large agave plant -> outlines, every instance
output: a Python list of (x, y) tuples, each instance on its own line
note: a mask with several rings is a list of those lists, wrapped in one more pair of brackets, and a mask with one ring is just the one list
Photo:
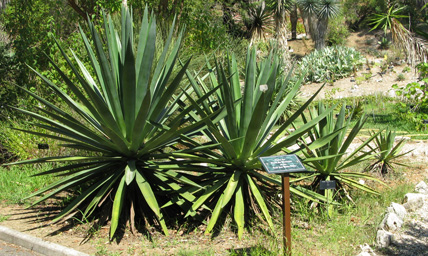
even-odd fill
[(168, 170), (160, 171), (151, 163), (162, 157), (161, 150), (176, 141), (178, 137), (192, 130), (197, 124), (183, 125), (183, 118), (190, 109), (177, 112), (180, 95), (173, 97), (186, 70), (188, 62), (179, 70), (174, 70), (182, 36), (181, 32), (174, 44), (172, 28), (160, 55), (156, 57), (156, 22), (154, 16), (149, 16), (145, 9), (139, 36), (138, 46), (134, 44), (132, 13), (124, 6), (121, 13), (121, 29), (117, 31), (110, 16), (104, 15), (104, 36), (98, 33), (93, 23), (89, 21), (89, 26), (92, 42), (90, 42), (82, 29), (80, 30), (91, 64), (89, 68), (73, 53), (74, 61), (59, 47), (71, 71), (79, 83), (75, 85), (69, 77), (52, 62), (53, 66), (63, 79), (66, 86), (74, 95), (67, 95), (61, 88), (36, 71), (39, 76), (63, 101), (66, 105), (59, 107), (28, 91), (35, 98), (46, 107), (36, 112), (18, 109), (39, 121), (35, 125), (45, 129), (46, 133), (36, 134), (63, 141), (67, 147), (91, 153), (67, 157), (59, 156), (23, 161), (18, 163), (66, 162), (64, 166), (40, 174), (56, 174), (64, 178), (34, 193), (30, 197), (41, 196), (32, 204), (36, 204), (63, 192), (78, 189), (82, 191), (66, 207), (57, 217), (55, 222), (81, 211), (86, 218), (92, 215), (97, 208), (111, 213), (110, 237), (113, 237), (125, 213), (133, 228), (135, 215), (151, 220), (157, 220), (166, 235), (168, 231), (160, 206), (162, 199), (160, 193), (164, 194), (169, 190), (177, 187), (176, 182), (182, 182), (198, 186), (183, 176)]
[[(271, 213), (272, 206), (279, 205), (280, 181), (263, 173), (258, 157), (274, 155), (295, 144), (297, 139), (302, 136), (328, 114), (327, 111), (292, 132), (288, 130), (293, 122), (302, 114), (316, 95), (301, 106), (280, 126), (276, 127), (278, 120), (293, 100), (300, 87), (303, 78), (298, 79), (297, 83), (288, 86), (291, 74), (284, 80), (279, 73), (280, 66), (276, 55), (272, 54), (258, 65), (256, 59), (256, 48), (248, 50), (244, 73), (242, 77), (236, 61), (233, 55), (226, 61), (226, 69), (222, 64), (217, 62), (214, 69), (207, 63), (210, 72), (205, 76), (194, 77), (188, 72), (189, 78), (197, 95), (201, 98), (212, 90), (216, 92), (201, 104), (192, 103), (198, 108), (198, 115), (192, 116), (198, 121), (204, 119), (207, 126), (203, 133), (206, 143), (197, 144), (193, 141), (188, 141), (188, 148), (174, 154), (176, 158), (183, 158), (182, 164), (191, 163), (200, 174), (196, 179), (205, 189), (192, 188), (189, 192), (193, 197), (184, 198), (190, 202), (190, 206), (187, 212), (187, 216), (196, 214), (208, 208), (209, 220), (205, 233), (211, 233), (223, 213), (233, 212), (233, 217), (236, 223), (238, 231), (238, 237), (241, 237), (250, 216), (257, 216), (268, 223), (269, 227), (273, 229)], [(300, 187), (292, 187), (291, 191), (298, 195), (305, 196), (309, 194), (313, 197), (323, 200), (318, 194), (307, 191)], [(241, 78), (244, 80), (241, 87)]]

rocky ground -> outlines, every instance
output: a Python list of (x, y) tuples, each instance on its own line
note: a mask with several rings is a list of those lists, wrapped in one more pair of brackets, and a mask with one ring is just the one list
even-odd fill
[(385, 217), (379, 226), (376, 239), (376, 244), (377, 248), (374, 250), (367, 244), (361, 246), (362, 252), (357, 256), (373, 256), (377, 255), (392, 256), (422, 256), (427, 255), (428, 249), (428, 186), (423, 180), (416, 185), (414, 193), (407, 193), (402, 204), (392, 202), (386, 211)]

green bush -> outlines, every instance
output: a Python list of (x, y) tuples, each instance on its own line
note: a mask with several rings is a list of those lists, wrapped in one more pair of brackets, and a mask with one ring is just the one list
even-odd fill
[(428, 87), (428, 63), (421, 63), (416, 66), (419, 71), (420, 78), (420, 82), (416, 82), (408, 83), (406, 86), (400, 87), (395, 83), (392, 87), (395, 89), (398, 96), (403, 96), (406, 101), (402, 101), (398, 103), (397, 109), (402, 112), (404, 112), (403, 118), (410, 120), (415, 124), (416, 129), (420, 130), (422, 129), (426, 129), (426, 122), (428, 119), (428, 93), (427, 95)]
[(15, 119), (10, 113), (7, 115), (5, 115), (6, 119), (1, 121), (0, 130), (0, 142), (7, 151), (8, 152), (16, 156), (20, 159), (27, 159), (37, 154), (37, 145), (39, 138), (32, 134), (25, 133), (21, 131), (14, 129), (31, 129), (31, 126), (18, 119)]
[[(365, 168), (366, 171), (373, 171), (378, 172), (383, 175), (385, 175), (390, 172), (395, 170), (394, 165), (404, 166), (408, 166), (397, 161), (397, 159), (411, 151), (408, 151), (403, 153), (401, 152), (402, 148), (407, 141), (403, 138), (399, 139), (396, 144), (396, 132), (388, 129), (386, 131), (378, 133), (374, 140), (374, 146), (368, 145), (372, 152), (375, 152), (375, 161)], [(369, 134), (374, 134), (374, 132), (370, 130)]]
[[(358, 172), (348, 172), (347, 169), (362, 162), (372, 158), (372, 151), (364, 152), (362, 149), (372, 141), (379, 133), (374, 133), (356, 148), (350, 151), (350, 144), (354, 141), (368, 119), (363, 115), (352, 125), (352, 117), (347, 114), (346, 108), (343, 104), (338, 115), (330, 111), (327, 117), (317, 124), (309, 134), (309, 141), (313, 142), (324, 139), (328, 137), (333, 137), (326, 145), (313, 151), (308, 146), (306, 151), (302, 151), (305, 157), (304, 163), (314, 169), (315, 173), (307, 174), (307, 178), (314, 179), (310, 187), (316, 191), (320, 191), (320, 185), (322, 181), (328, 181), (333, 180), (337, 182), (336, 191), (324, 190), (325, 195), (331, 203), (334, 198), (343, 195), (348, 196), (345, 187), (360, 189), (368, 193), (379, 194), (373, 188), (359, 183), (357, 179), (365, 179), (374, 180), (380, 182), (379, 180), (368, 175)], [(326, 109), (325, 105), (320, 101), (318, 107), (309, 112), (310, 120), (325, 113)], [(307, 123), (305, 116), (303, 116), (304, 123)], [(303, 145), (308, 142), (300, 140)], [(331, 213), (331, 208), (327, 211)]]
[(305, 77), (305, 82), (323, 82), (337, 79), (349, 76), (351, 74), (364, 64), (366, 61), (362, 54), (353, 48), (342, 46), (335, 46), (331, 47), (327, 47), (321, 50), (315, 50), (300, 61), (299, 66), (300, 73), (307, 69), (308, 71)]
[(328, 27), (329, 29), (327, 35), (327, 41), (328, 45), (344, 45), (346, 42), (346, 40), (350, 33), (345, 23), (345, 17), (343, 16), (339, 16), (337, 17), (329, 20), (329, 24)]

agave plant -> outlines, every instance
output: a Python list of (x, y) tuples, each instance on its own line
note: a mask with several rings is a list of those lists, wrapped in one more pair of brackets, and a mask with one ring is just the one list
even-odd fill
[[(354, 126), (351, 129), (351, 116), (347, 116), (345, 106), (341, 106), (339, 114), (335, 115), (330, 111), (327, 117), (317, 124), (311, 132), (309, 137), (309, 141), (315, 141), (327, 136), (331, 136), (335, 134), (333, 139), (324, 146), (315, 150), (308, 148), (302, 151), (306, 158), (304, 162), (315, 170), (315, 173), (305, 177), (313, 179), (312, 188), (318, 190), (321, 181), (327, 180), (336, 180), (339, 189), (345, 189), (345, 185), (349, 187), (360, 189), (367, 192), (377, 194), (375, 190), (364, 184), (360, 184), (357, 179), (368, 179), (380, 182), (381, 181), (369, 175), (358, 172), (348, 172), (347, 169), (357, 164), (373, 157), (373, 151), (364, 152), (363, 148), (375, 138), (379, 133), (375, 133), (353, 150), (349, 148), (351, 144), (357, 136), (367, 119), (364, 115), (359, 118)], [(320, 102), (317, 109), (310, 112), (311, 118), (321, 115), (326, 111), (324, 104)], [(326, 195), (331, 203), (333, 199), (333, 195), (332, 191), (326, 190)], [(304, 122), (307, 122), (305, 117), (303, 116)], [(301, 141), (303, 145), (307, 142)]]
[[(300, 87), (303, 78), (298, 79), (294, 84), (289, 85), (291, 73), (284, 80), (279, 74), (280, 67), (277, 55), (272, 54), (258, 65), (256, 61), (256, 48), (248, 50), (243, 78), (234, 56), (228, 57), (226, 63), (226, 68), (217, 61), (214, 68), (207, 63), (210, 72), (205, 76), (195, 77), (188, 72), (189, 79), (198, 97), (202, 97), (211, 91), (216, 91), (201, 104), (192, 103), (198, 108), (198, 115), (193, 116), (196, 121), (205, 119), (207, 127), (203, 132), (205, 143), (196, 144), (189, 140), (188, 148), (174, 154), (175, 158), (183, 158), (182, 164), (189, 164), (195, 166), (194, 170), (200, 173), (197, 183), (206, 189), (193, 188), (189, 191), (193, 196), (193, 200), (186, 198), (191, 203), (186, 216), (194, 215), (207, 209), (209, 221), (206, 230), (207, 234), (211, 233), (218, 223), (219, 218), (229, 212), (233, 212), (233, 217), (237, 227), (239, 239), (251, 216), (257, 216), (265, 221), (273, 229), (271, 213), (272, 206), (279, 205), (280, 181), (263, 173), (258, 157), (274, 155), (281, 152), (285, 148), (295, 145), (297, 139), (302, 136), (330, 112), (326, 111), (304, 125), (293, 131), (288, 130), (293, 122), (302, 114), (316, 95), (302, 105), (279, 127), (275, 126), (282, 114), (293, 100)], [(318, 194), (299, 187), (291, 187), (291, 192), (301, 196), (310, 196), (319, 200), (325, 199)], [(320, 141), (309, 146), (314, 148)], [(241, 87), (241, 77), (244, 81)]]
[[(401, 153), (402, 148), (405, 144), (406, 140), (403, 138), (398, 141), (394, 146), (396, 135), (396, 133), (388, 129), (384, 132), (380, 132), (375, 138), (373, 142), (374, 142), (374, 146), (369, 144), (367, 145), (371, 151), (376, 152), (375, 159), (376, 159), (373, 163), (366, 167), (365, 171), (377, 171), (383, 175), (387, 174), (390, 171), (394, 171), (394, 165), (408, 166), (399, 162), (395, 161), (400, 157), (412, 151), (408, 151)], [(369, 131), (371, 135), (376, 134), (372, 131)]]
[(28, 197), (40, 196), (33, 205), (66, 191), (83, 189), (53, 221), (59, 221), (81, 211), (87, 219), (99, 208), (104, 212), (110, 211), (110, 238), (114, 237), (125, 208), (127, 217), (133, 229), (135, 216), (143, 216), (149, 220), (157, 220), (165, 234), (169, 233), (160, 207), (161, 195), (181, 182), (198, 186), (184, 176), (168, 170), (157, 170), (152, 163), (162, 157), (161, 150), (176, 141), (178, 137), (192, 130), (197, 124), (184, 125), (183, 117), (191, 110), (187, 108), (178, 114), (172, 115), (179, 107), (179, 98), (174, 95), (185, 73), (188, 62), (180, 69), (173, 72), (183, 33), (179, 33), (177, 40), (173, 43), (173, 29), (171, 29), (160, 56), (156, 56), (156, 17), (148, 15), (147, 8), (143, 16), (138, 45), (134, 48), (132, 13), (124, 6), (121, 13), (121, 32), (117, 31), (109, 15), (104, 15), (104, 37), (98, 33), (93, 23), (89, 20), (89, 27), (93, 42), (90, 42), (81, 28), (80, 32), (92, 65), (88, 68), (73, 52), (74, 62), (70, 59), (62, 48), (58, 45), (70, 69), (80, 83), (74, 84), (68, 76), (52, 61), (53, 66), (63, 79), (66, 86), (74, 95), (67, 95), (61, 88), (36, 71), (38, 75), (63, 101), (67, 106), (57, 106), (29, 91), (26, 91), (46, 107), (36, 112), (18, 109), (39, 121), (35, 125), (45, 129), (46, 133), (27, 132), (63, 141), (65, 147), (78, 149), (83, 155), (69, 156), (56, 156), (19, 162), (18, 164), (53, 162), (65, 162), (66, 165), (39, 174), (56, 174), (64, 178), (41, 189)]

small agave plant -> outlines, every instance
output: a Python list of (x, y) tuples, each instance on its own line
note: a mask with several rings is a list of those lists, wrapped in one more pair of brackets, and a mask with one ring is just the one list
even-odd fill
[(162, 150), (177, 141), (179, 137), (195, 129), (197, 123), (186, 124), (184, 118), (191, 110), (178, 104), (180, 95), (174, 96), (187, 68), (188, 61), (179, 70), (174, 70), (181, 42), (182, 32), (173, 43), (173, 28), (171, 30), (160, 55), (156, 57), (156, 20), (145, 10), (139, 35), (138, 45), (134, 45), (132, 14), (126, 7), (122, 7), (120, 33), (115, 27), (110, 16), (104, 15), (104, 36), (98, 33), (93, 23), (89, 20), (89, 26), (92, 43), (80, 28), (80, 32), (92, 66), (88, 67), (72, 52), (74, 60), (70, 59), (64, 50), (58, 45), (72, 73), (79, 80), (77, 85), (51, 60), (53, 66), (63, 79), (66, 86), (73, 95), (67, 95), (65, 91), (36, 71), (37, 75), (62, 99), (65, 105), (58, 106), (24, 89), (44, 106), (35, 112), (19, 109), (38, 121), (35, 125), (45, 129), (46, 133), (27, 132), (59, 140), (67, 147), (89, 153), (75, 156), (58, 156), (22, 161), (14, 164), (25, 164), (51, 162), (65, 162), (63, 166), (37, 175), (55, 174), (63, 178), (40, 190), (28, 197), (38, 197), (33, 204), (34, 205), (65, 191), (81, 191), (53, 221), (63, 220), (81, 211), (86, 219), (92, 216), (97, 208), (110, 213), (110, 239), (114, 236), (120, 223), (124, 223), (123, 217), (130, 222), (132, 230), (137, 216), (159, 223), (164, 233), (169, 234), (159, 202), (168, 201), (163, 195), (178, 187), (177, 183), (183, 183), (198, 187), (195, 183), (171, 170), (158, 170), (153, 162), (163, 158)]
[[(413, 150), (402, 152), (401, 151), (406, 142), (405, 138), (399, 139), (395, 144), (396, 138), (396, 133), (388, 129), (385, 131), (380, 132), (375, 138), (374, 141), (374, 145), (367, 144), (371, 151), (376, 152), (375, 157), (375, 161), (365, 168), (366, 171), (373, 171), (378, 172), (382, 175), (385, 175), (390, 172), (394, 170), (394, 165), (408, 166), (397, 161), (398, 158), (407, 154)], [(370, 130), (370, 134), (374, 135), (374, 132)]]
[[(376, 190), (364, 184), (360, 184), (358, 179), (367, 179), (382, 183), (380, 180), (365, 173), (348, 171), (348, 169), (362, 162), (373, 158), (374, 153), (373, 150), (369, 151), (363, 151), (364, 147), (370, 143), (379, 133), (374, 133), (356, 148), (351, 151), (350, 144), (356, 139), (359, 132), (363, 127), (367, 119), (364, 115), (357, 119), (357, 122), (351, 127), (352, 116), (347, 115), (345, 106), (342, 106), (339, 113), (335, 115), (331, 112), (320, 122), (319, 122), (309, 134), (308, 141), (315, 141), (325, 137), (332, 137), (332, 139), (324, 146), (314, 150), (308, 147), (301, 151), (306, 158), (303, 162), (315, 170), (315, 174), (311, 174), (302, 178), (313, 179), (312, 187), (315, 191), (319, 190), (320, 182), (332, 180), (337, 182), (337, 190), (343, 190), (346, 194), (346, 187), (360, 189), (369, 193), (378, 194)], [(310, 112), (311, 119), (323, 114), (327, 109), (321, 101), (317, 108)], [(333, 202), (334, 196), (333, 191), (329, 190), (325, 190), (325, 195), (329, 200), (329, 202)], [(308, 122), (303, 115), (304, 123)], [(302, 144), (307, 143), (302, 140)]]

